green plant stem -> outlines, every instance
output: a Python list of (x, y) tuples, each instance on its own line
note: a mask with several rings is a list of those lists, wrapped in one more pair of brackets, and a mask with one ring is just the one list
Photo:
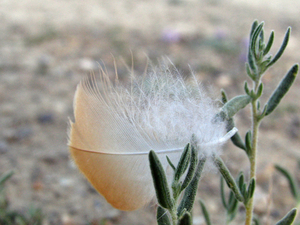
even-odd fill
[(176, 207), (173, 207), (173, 209), (169, 211), (171, 215), (172, 220), (172, 224), (174, 225), (177, 225), (178, 221), (177, 211)]
[[(256, 161), (257, 151), (258, 131), (260, 121), (257, 108), (257, 100), (253, 100), (251, 103), (252, 109), (252, 132), (251, 151), (249, 152), (250, 170), (250, 179), (254, 178), (255, 180), (256, 176)], [(252, 224), (253, 214), (253, 210), (254, 206), (253, 201), (254, 197), (252, 197), (247, 203), (245, 206), (246, 210), (246, 216), (245, 225), (250, 225)], [(257, 91), (260, 81), (256, 81), (255, 83), (254, 81), (255, 89), (254, 87), (255, 92)]]

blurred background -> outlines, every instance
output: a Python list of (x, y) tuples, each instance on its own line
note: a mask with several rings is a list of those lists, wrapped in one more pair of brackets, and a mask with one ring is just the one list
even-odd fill
[[(151, 0), (84, 0), (45, 0), (1, 0), (0, 6), (0, 175), (13, 169), (15, 173), (6, 184), (6, 196), (10, 210), (25, 213), (31, 208), (41, 209), (43, 216), (43, 224), (83, 225), (88, 224), (155, 224), (155, 207), (154, 203), (136, 212), (122, 212), (112, 208), (90, 185), (75, 167), (69, 157), (67, 141), (68, 117), (73, 118), (72, 103), (76, 86), (83, 77), (93, 71), (97, 74), (100, 66), (105, 65), (109, 73), (114, 74), (113, 58), (117, 61), (119, 77), (125, 76), (128, 72), (125, 64), (132, 65), (137, 74), (144, 72), (148, 57), (155, 65), (161, 56), (167, 56), (184, 76), (189, 76), (191, 68), (200, 82), (212, 88), (214, 97), (219, 97), (220, 89), (225, 89), (229, 98), (243, 93), (243, 85), (246, 75), (244, 67), (246, 58), (249, 30), (254, 19), (265, 22), (266, 38), (273, 28), (275, 32), (274, 54), (280, 46), (288, 25), (292, 27), (292, 35), (284, 56), (264, 76), (266, 100), (287, 70), (300, 59), (300, 1), (294, 0)], [(276, 221), (295, 205), (286, 180), (273, 170), (273, 162), (288, 167), (291, 172), (300, 178), (298, 166), (300, 126), (299, 109), (300, 103), (298, 99), (300, 83), (299, 78), (278, 109), (262, 122), (259, 144), (260, 145), (255, 213), (266, 223)], [(199, 195), (205, 202), (215, 224), (224, 224), (225, 212), (221, 205), (218, 173), (212, 169), (200, 182)], [(243, 152), (229, 143), (224, 148), (223, 159), (235, 176), (242, 168), (247, 174), (248, 162)], [(236, 124), (243, 136), (250, 126), (248, 107), (236, 116)], [(195, 224), (203, 224), (203, 218), (199, 207), (196, 203), (194, 215)], [(232, 224), (242, 224), (238, 217)]]

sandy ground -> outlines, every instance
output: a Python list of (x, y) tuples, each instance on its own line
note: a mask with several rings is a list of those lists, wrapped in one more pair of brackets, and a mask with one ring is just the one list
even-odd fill
[[(23, 210), (31, 205), (42, 208), (45, 215), (45, 224), (74, 224), (79, 225), (102, 221), (106, 224), (155, 224), (155, 208), (153, 204), (135, 212), (122, 212), (114, 209), (92, 188), (70, 160), (67, 145), (68, 116), (72, 118), (72, 101), (77, 83), (92, 70), (97, 71), (103, 60), (109, 72), (113, 72), (113, 54), (119, 65), (119, 75), (126, 74), (126, 68), (122, 64), (122, 60), (130, 64), (132, 51), (134, 58), (134, 66), (137, 73), (141, 73), (145, 67), (146, 55), (155, 62), (160, 56), (168, 56), (184, 75), (188, 75), (191, 67), (202, 82), (213, 86), (216, 91), (214, 95), (218, 97), (218, 89), (225, 88), (230, 98), (242, 92), (245, 75), (244, 69), (245, 45), (251, 24), (256, 19), (265, 21), (265, 28), (267, 33), (274, 28), (275, 36), (274, 53), (279, 46), (287, 27), (292, 26), (292, 36), (285, 54), (279, 62), (267, 72), (264, 78), (266, 99), (279, 81), (281, 76), (300, 58), (300, 26), (299, 16), (300, 1), (294, 0), (261, 1), (229, 0), (152, 1), (146, 0), (137, 1), (99, 0), (73, 1), (1, 0), (0, 5), (0, 149), (0, 174), (13, 169), (16, 173), (7, 184), (7, 193), (12, 209)], [(299, 149), (299, 90), (300, 84), (298, 79), (278, 110), (264, 121), (261, 127), (261, 133), (258, 171), (257, 206), (256, 212), (265, 221), (276, 221), (294, 206), (286, 181), (272, 170), (272, 164), (276, 162), (288, 167), (295, 175)], [(219, 198), (218, 176), (215, 170), (208, 172), (201, 182), (199, 189), (200, 196), (205, 200), (213, 217), (214, 224), (223, 224), (222, 219), (224, 215)], [(235, 175), (242, 168), (247, 172), (248, 163), (243, 153), (229, 144), (225, 147), (223, 158)], [(237, 125), (243, 135), (249, 127), (249, 110), (243, 110), (237, 117)], [(199, 206), (195, 206), (195, 224), (204, 224)], [(273, 201), (268, 201), (269, 196), (273, 197)], [(238, 217), (236, 224), (240, 223)]]

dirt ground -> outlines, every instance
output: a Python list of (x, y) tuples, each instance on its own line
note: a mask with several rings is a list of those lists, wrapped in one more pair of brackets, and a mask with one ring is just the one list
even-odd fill
[[(266, 100), (287, 70), (295, 63), (300, 62), (300, 19), (299, 15), (300, 1), (294, 0), (255, 0), (251, 1), (243, 0), (123, 0), (84, 0), (45, 1), (31, 0), (2, 0), (0, 6), (0, 174), (13, 169), (16, 173), (7, 184), (7, 193), (11, 208), (22, 211), (31, 206), (42, 208), (45, 215), (44, 224), (82, 225), (87, 224), (121, 224), (142, 225), (155, 224), (155, 208), (154, 203), (138, 211), (130, 212), (122, 212), (112, 208), (89, 184), (76, 168), (69, 157), (67, 141), (68, 117), (73, 118), (72, 103), (76, 86), (81, 79), (92, 70), (97, 73), (99, 66), (105, 64), (109, 72), (114, 73), (113, 55), (118, 63), (120, 77), (127, 73), (124, 62), (130, 65), (132, 54), (135, 73), (143, 73), (148, 56), (155, 63), (160, 56), (168, 56), (184, 76), (188, 76), (191, 67), (203, 85), (213, 86), (214, 96), (219, 96), (219, 89), (224, 88), (230, 97), (243, 93), (243, 84), (245, 76), (244, 64), (248, 34), (253, 20), (265, 21), (266, 37), (273, 28), (275, 32), (274, 54), (278, 49), (288, 25), (292, 27), (292, 34), (289, 45), (282, 59), (264, 75)], [(293, 174), (298, 174), (297, 161), (300, 157), (299, 148), (300, 127), (299, 108), (300, 104), (298, 100), (300, 83), (298, 79), (278, 109), (262, 122), (259, 142), (258, 183), (256, 197), (257, 206), (255, 211), (266, 224), (273, 224), (295, 205), (288, 188), (287, 181), (272, 169), (273, 162), (288, 167)], [(219, 178), (215, 170), (207, 171), (200, 184), (199, 195), (205, 201), (212, 216), (213, 224), (224, 224), (225, 212), (222, 208), (219, 193)], [(248, 163), (243, 153), (230, 143), (224, 147), (223, 159), (235, 175), (241, 170), (248, 171)], [(237, 126), (243, 136), (249, 128), (249, 107), (237, 115), (236, 120)], [(203, 218), (199, 206), (195, 206), (194, 224), (203, 224)], [(241, 218), (237, 218), (232, 224), (241, 224)]]

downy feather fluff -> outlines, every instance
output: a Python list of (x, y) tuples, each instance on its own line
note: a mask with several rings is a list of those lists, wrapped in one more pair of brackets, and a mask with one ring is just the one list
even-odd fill
[(108, 74), (102, 70), (100, 76), (91, 75), (86, 78), (78, 85), (74, 100), (74, 110), (75, 122), (70, 122), (69, 147), (73, 158), (78, 167), (99, 193), (101, 193), (112, 206), (121, 210), (136, 210), (151, 201), (155, 194), (148, 162), (148, 151), (155, 150), (167, 172), (168, 179), (171, 179), (172, 173), (166, 160), (166, 154), (176, 164), (185, 145), (190, 141), (193, 134), (195, 135), (199, 150), (199, 156), (215, 154), (220, 144), (230, 138), (234, 131), (226, 133), (224, 122), (213, 122), (214, 117), (218, 111), (215, 102), (207, 96), (195, 79), (192, 83), (188, 84), (175, 71), (175, 75), (168, 67), (152, 68), (145, 76), (136, 76), (132, 75), (130, 84), (121, 84), (116, 75), (115, 82), (110, 81)]

